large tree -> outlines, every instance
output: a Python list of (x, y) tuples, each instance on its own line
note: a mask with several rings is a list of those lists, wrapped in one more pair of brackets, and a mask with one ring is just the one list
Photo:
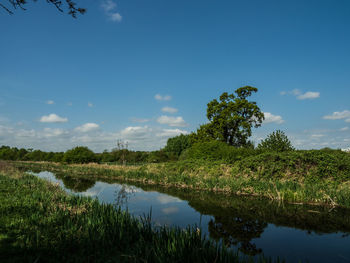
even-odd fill
[[(59, 11), (64, 12), (63, 8), (66, 6), (68, 14), (75, 18), (76, 18), (77, 14), (83, 14), (87, 11), (86, 10), (85, 8), (76, 7), (76, 3), (71, 0), (46, 0), (46, 2), (55, 6)], [(26, 0), (1, 0), (0, 5), (0, 6), (10, 14), (13, 14), (14, 12), (13, 10), (19, 9), (26, 10), (26, 4), (29, 2)], [(36, 2), (38, 0), (31, 0)], [(7, 4), (3, 3), (6, 2)]]
[(230, 145), (240, 147), (249, 145), (248, 139), (252, 134), (252, 127), (258, 128), (264, 119), (264, 115), (263, 113), (254, 101), (249, 101), (247, 98), (251, 96), (253, 92), (256, 93), (259, 89), (249, 86), (239, 88), (235, 92), (235, 94), (229, 94), (225, 92), (220, 96), (219, 101), (215, 99), (211, 101), (207, 104), (207, 118), (211, 121), (207, 124), (201, 126), (197, 131), (197, 135), (207, 140), (208, 138), (225, 142)]

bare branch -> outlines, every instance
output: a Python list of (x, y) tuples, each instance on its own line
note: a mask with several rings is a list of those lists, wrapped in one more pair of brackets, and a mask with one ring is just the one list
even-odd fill
[[(76, 7), (76, 3), (71, 0), (65, 0), (67, 6), (68, 12), (66, 12), (74, 18), (76, 18), (78, 14), (82, 14), (86, 13), (86, 9), (84, 8)], [(28, 4), (26, 0), (6, 0), (12, 5), (13, 9), (21, 8), (19, 9), (26, 10), (23, 5)], [(57, 10), (61, 11), (59, 12), (64, 12), (63, 8), (63, 4), (62, 0), (46, 0), (46, 2), (55, 6)], [(0, 3), (0, 7), (2, 8), (10, 14), (14, 14), (15, 13), (3, 4)], [(37, 2), (37, 0), (32, 1)]]

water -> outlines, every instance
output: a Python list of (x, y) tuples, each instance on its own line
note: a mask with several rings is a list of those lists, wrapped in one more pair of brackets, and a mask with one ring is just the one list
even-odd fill
[(42, 172), (34, 174), (58, 184), (69, 193), (98, 198), (100, 202), (118, 204), (137, 217), (148, 215), (151, 211), (153, 223), (157, 226), (165, 225), (170, 226), (178, 226), (184, 228), (190, 225), (196, 225), (208, 237), (240, 250), (244, 254), (256, 256), (263, 254), (274, 258), (279, 257), (289, 262), (350, 262), (350, 210), (336, 208), (332, 209), (323, 207), (285, 204), (245, 197), (233, 197), (201, 191), (183, 190), (138, 184), (125, 184), (111, 180), (107, 181), (75, 178), (62, 174), (53, 174), (49, 172)]

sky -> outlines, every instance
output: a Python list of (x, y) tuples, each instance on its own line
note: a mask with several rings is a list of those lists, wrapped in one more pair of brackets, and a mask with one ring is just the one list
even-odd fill
[(24, 10), (17, 9), (12, 16), (0, 8), (1, 49), (0, 64), (0, 145), (39, 149), (47, 151), (64, 151), (82, 144), (97, 152), (114, 149), (119, 141), (127, 142), (130, 150), (156, 150), (164, 147), (168, 138), (181, 134), (188, 134), (207, 122), (206, 115), (207, 103), (225, 92), (232, 93), (241, 86), (255, 86), (259, 91), (251, 97), (265, 114), (265, 120), (262, 126), (253, 130), (252, 139), (256, 145), (270, 133), (277, 129), (284, 131), (297, 149), (350, 148), (350, 1), (344, 0), (276, 0), (214, 1), (180, 0), (176, 1), (154, 0), (75, 0), (78, 5), (87, 9), (87, 13), (75, 19), (59, 11), (45, 1), (30, 2)]

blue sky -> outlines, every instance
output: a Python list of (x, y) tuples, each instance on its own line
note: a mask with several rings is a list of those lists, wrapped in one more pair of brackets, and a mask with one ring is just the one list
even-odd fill
[(349, 148), (350, 142), (350, 2), (345, 0), (289, 1), (206, 1), (76, 0), (79, 5), (87, 8), (87, 13), (75, 19), (59, 12), (44, 1), (28, 4), (27, 11), (17, 10), (13, 16), (0, 9), (1, 32), (0, 85), (0, 145), (5, 145), (54, 151), (62, 151), (78, 145), (85, 145), (96, 151), (115, 148), (117, 140), (128, 141), (130, 149), (141, 150), (154, 150), (163, 147), (169, 137), (193, 131), (206, 121), (206, 104), (226, 91), (232, 93), (241, 86), (250, 85), (258, 88), (258, 93), (251, 97), (266, 114), (266, 120), (262, 127), (254, 130), (252, 139), (257, 143), (268, 134), (277, 129), (285, 131), (297, 149), (328, 148)]

